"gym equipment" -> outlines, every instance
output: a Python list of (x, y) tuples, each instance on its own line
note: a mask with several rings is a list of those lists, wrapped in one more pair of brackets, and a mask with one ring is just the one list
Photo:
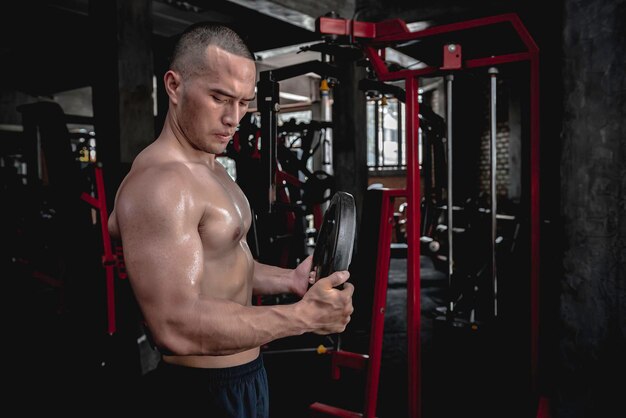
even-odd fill
[[(287, 221), (299, 228), (295, 233), (283, 235), (293, 239), (288, 242), (284, 239), (276, 240), (275, 229), (280, 226), (278, 221), (270, 230), (260, 232), (260, 239), (262, 251), (259, 258), (263, 262), (287, 267), (291, 267), (306, 257), (306, 247), (309, 235), (306, 229), (304, 216), (312, 212), (317, 229), (322, 218), (322, 205), (327, 205), (327, 200), (335, 191), (331, 176), (311, 173), (305, 164), (293, 164), (289, 168), (284, 156), (291, 162), (298, 160), (306, 161), (313, 150), (309, 129), (305, 135), (301, 135), (302, 156), (290, 155), (286, 145), (281, 139), (278, 115), (281, 109), (279, 97), (280, 81), (310, 73), (318, 74), (322, 79), (335, 80), (340, 72), (338, 68), (329, 62), (314, 60), (261, 72), (257, 86), (257, 93), (260, 116), (261, 147), (259, 164), (260, 174), (256, 174), (257, 191), (262, 194), (259, 199), (251, 202), (252, 208), (264, 225), (268, 223), (268, 219), (287, 217)], [(332, 126), (330, 122), (320, 121), (317, 126), (323, 128), (322, 151), (332, 149), (332, 141), (325, 128)], [(272, 251), (275, 242), (290, 246), (287, 250), (283, 247), (281, 253), (277, 257)], [(304, 183), (301, 179), (300, 174), (307, 178)], [(295, 191), (295, 196), (286, 193)]]
[(103, 248), (102, 263), (105, 270), (106, 280), (107, 330), (110, 336), (116, 332), (115, 288), (115, 269), (118, 273), (118, 277), (123, 279), (127, 277), (125, 270), (121, 248), (117, 248), (114, 252), (108, 229), (108, 212), (106, 204), (106, 196), (101, 163), (97, 163), (94, 168), (97, 196), (97, 198), (86, 192), (83, 192), (80, 198), (99, 211), (101, 232)]
[[(277, 149), (277, 159), (280, 166), (277, 170), (277, 185), (280, 185), (279, 176), (284, 173), (291, 176), (298, 181), (288, 181), (285, 185), (289, 192), (289, 200), (294, 203), (301, 201), (305, 206), (304, 211), (319, 216), (316, 220), (317, 229), (321, 223), (321, 212), (316, 214), (316, 207), (330, 200), (335, 192), (335, 179), (330, 172), (319, 170), (311, 171), (308, 166), (312, 157), (323, 143), (325, 134), (333, 125), (329, 122), (311, 121), (307, 123), (297, 123), (290, 121), (283, 124), (279, 130)], [(294, 146), (294, 142), (300, 145)], [(302, 176), (305, 180), (301, 181)]]
[[(237, 170), (236, 181), (248, 198), (255, 221), (247, 238), (256, 258), (262, 259), (267, 263), (286, 267), (295, 265), (309, 254), (309, 238), (313, 239), (323, 219), (323, 209), (336, 191), (335, 178), (325, 171), (310, 169), (312, 156), (321, 150), (326, 133), (333, 125), (329, 122), (312, 120), (298, 123), (292, 119), (277, 127), (274, 147), (276, 160), (274, 193), (276, 194), (271, 213), (264, 212), (264, 203), (267, 198), (263, 177), (258, 174), (262, 171), (262, 134), (255, 116), (249, 115), (243, 118), (238, 130), (226, 150), (225, 155), (235, 161)], [(309, 215), (313, 216), (313, 228), (307, 228)]]
[[(452, 93), (454, 76), (451, 74), (446, 75), (447, 97), (446, 103), (447, 137), (447, 165), (448, 169), (447, 176), (447, 220), (448, 258), (448, 275), (449, 287), (452, 288), (452, 280), (454, 271), (453, 242), (453, 183), (453, 146), (452, 103)], [(454, 303), (451, 297), (448, 306), (448, 311), (450, 315), (454, 312)]]
[(351, 194), (341, 191), (337, 191), (330, 201), (329, 206), (324, 214), (324, 218), (317, 237), (313, 257), (312, 268), (315, 272), (316, 280), (329, 275), (336, 271), (347, 270), (351, 262), (354, 245), (356, 229), (356, 208), (354, 198)]
[[(355, 352), (337, 348), (331, 352), (331, 377), (336, 380), (341, 377), (341, 368), (346, 368), (363, 371), (366, 376), (364, 414), (359, 414), (317, 402), (310, 405), (312, 416), (319, 417), (333, 416), (346, 417), (375, 417), (382, 358), (383, 338), (389, 271), (388, 269), (391, 255), (391, 225), (394, 214), (394, 199), (405, 198), (405, 191), (381, 188), (366, 190), (363, 217), (360, 228), (358, 261), (350, 271), (365, 281), (359, 290), (360, 298), (354, 299), (355, 307), (353, 319), (349, 325), (351, 330), (357, 334), (369, 330), (369, 343), (367, 349), (358, 346)], [(373, 243), (377, 249), (375, 254), (365, 254), (362, 250)]]
[(306, 62), (261, 72), (259, 81), (257, 85), (259, 109), (261, 116), (261, 136), (263, 143), (261, 150), (260, 162), (263, 173), (261, 181), (263, 191), (267, 191), (263, 202), (258, 202), (258, 207), (254, 209), (260, 214), (271, 213), (276, 210), (275, 204), (277, 200), (277, 188), (276, 173), (278, 169), (278, 140), (279, 134), (277, 114), (280, 110), (279, 95), (280, 81), (288, 79), (311, 72), (318, 74), (323, 78), (336, 77), (339, 72), (337, 68), (329, 63), (317, 61)]
[[(22, 138), (21, 155), (24, 175), (20, 187), (11, 189), (6, 199), (11, 216), (2, 221), (16, 240), (7, 253), (24, 268), (24, 272), (54, 288), (59, 294), (59, 302), (55, 312), (71, 315), (77, 312), (95, 312), (95, 303), (88, 298), (99, 291), (97, 280), (86, 280), (96, 277), (100, 272), (100, 262), (96, 252), (99, 247), (91, 209), (86, 208), (79, 198), (82, 192), (90, 189), (93, 185), (88, 169), (76, 159), (76, 155), (72, 150), (72, 136), (68, 127), (68, 117), (58, 103), (48, 100), (21, 105), (16, 108), (22, 115), (24, 129)], [(81, 315), (81, 319), (99, 320), (98, 318)]]
[(494, 318), (498, 316), (497, 274), (496, 250), (497, 230), (497, 220), (496, 167), (497, 159), (496, 136), (497, 131), (496, 124), (496, 108), (497, 82), (496, 77), (499, 71), (495, 68), (491, 67), (487, 70), (490, 77), (490, 171), (491, 216), (491, 253), (493, 308), (493, 312)]
[[(497, 68), (489, 67), (488, 72), (490, 82), (489, 101), (490, 112), (489, 117), (490, 122), (489, 131), (489, 148), (490, 196), (489, 209), (482, 209), (478, 207), (478, 202), (474, 202), (468, 199), (464, 208), (457, 208), (464, 215), (463, 224), (459, 229), (459, 222), (454, 222), (454, 212), (458, 210), (453, 204), (453, 200), (452, 143), (452, 84), (455, 77), (449, 73), (446, 77), (447, 97), (447, 112), (446, 116), (448, 128), (447, 139), (448, 172), (447, 203), (445, 207), (447, 214), (447, 225), (437, 225), (437, 231), (446, 231), (448, 255), (447, 259), (449, 283), (449, 289), (462, 289), (450, 293), (446, 314), (446, 319), (451, 325), (459, 326), (459, 321), (457, 305), (462, 301), (471, 300), (468, 310), (469, 317), (467, 321), (474, 330), (478, 329), (477, 310), (478, 291), (491, 286), (491, 300), (492, 308), (490, 314), (483, 317), (498, 317), (497, 265), (498, 243), (498, 225), (497, 221), (499, 217), (505, 216), (497, 213), (497, 183), (496, 172), (498, 155), (496, 146), (497, 132), (496, 122)], [(487, 237), (480, 233), (480, 229), (490, 229), (489, 260), (484, 265), (473, 263), (469, 268), (456, 260), (453, 256), (454, 238), (457, 232), (465, 235), (466, 241), (473, 242), (474, 246), (480, 247), (479, 243)], [(483, 286), (484, 281), (480, 278), (490, 269), (491, 283)], [(490, 222), (485, 222), (479, 218), (481, 212), (489, 214)]]
[[(401, 81), (405, 82), (407, 181), (406, 191), (407, 205), (407, 334), (408, 416), (420, 418), (422, 409), (420, 380), (421, 364), (420, 341), (420, 218), (420, 168), (417, 154), (418, 136), (420, 126), (418, 92), (420, 78), (445, 75), (455, 72), (470, 72), (480, 68), (498, 65), (525, 63), (529, 79), (528, 100), (529, 106), (528, 117), (530, 126), (526, 151), (528, 180), (524, 192), (526, 213), (521, 216), (527, 220), (528, 249), (523, 261), (529, 265), (529, 322), (530, 336), (529, 355), (530, 373), (528, 380), (531, 392), (536, 395), (538, 390), (539, 270), (539, 111), (539, 49), (517, 15), (512, 13), (485, 17), (413, 31), (400, 19), (391, 19), (384, 22), (367, 22), (329, 17), (319, 17), (316, 22), (317, 31), (324, 35), (356, 39), (378, 80), (386, 82)], [(392, 69), (385, 60), (385, 47), (405, 48), (403, 52), (418, 58), (425, 66), (421, 68)], [(316, 402), (309, 407), (313, 416), (361, 416), (356, 412)], [(369, 393), (362, 416), (373, 418), (376, 413), (376, 390)], [(388, 265), (377, 264), (383, 278), (388, 274)], [(378, 384), (377, 376), (368, 376), (367, 386)], [(383, 220), (380, 227), (390, 231), (393, 223)], [(378, 368), (377, 364), (369, 363), (369, 369)], [(449, 201), (448, 206), (453, 210), (453, 202)], [(496, 211), (492, 210), (492, 216), (497, 217)], [(451, 37), (456, 43), (449, 44)], [(451, 233), (453, 225), (449, 223)]]

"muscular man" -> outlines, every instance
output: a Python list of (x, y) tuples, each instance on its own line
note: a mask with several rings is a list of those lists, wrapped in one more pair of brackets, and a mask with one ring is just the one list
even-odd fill
[[(348, 271), (337, 272), (310, 285), (311, 256), (293, 270), (262, 264), (254, 260), (246, 241), (246, 234), (251, 224), (251, 212), (246, 197), (216, 159), (225, 149), (255, 95), (256, 69), (252, 54), (236, 33), (222, 25), (194, 24), (182, 34), (174, 52), (170, 68), (164, 76), (164, 86), (169, 98), (169, 110), (160, 136), (136, 157), (130, 171), (119, 187), (109, 225), (111, 235), (121, 240), (131, 285), (152, 338), (163, 355), (159, 366), (151, 373), (158, 384), (151, 387), (178, 403), (175, 393), (183, 395), (185, 402), (201, 402), (201, 411), (212, 417), (268, 417), (267, 382), (259, 346), (276, 339), (311, 332), (319, 334), (341, 333), (345, 328), (351, 316), (353, 286), (346, 282), (342, 290), (335, 288), (349, 279)], [(296, 303), (270, 306), (253, 306), (252, 295), (293, 293), (301, 297)]]

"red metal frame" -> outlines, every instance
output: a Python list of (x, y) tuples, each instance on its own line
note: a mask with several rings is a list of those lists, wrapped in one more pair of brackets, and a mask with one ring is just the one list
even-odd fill
[(93, 168), (95, 173), (97, 199), (84, 191), (80, 198), (95, 208), (99, 210), (104, 253), (102, 257), (102, 261), (106, 274), (107, 308), (108, 332), (111, 336), (116, 330), (115, 303), (114, 280), (114, 269), (119, 268), (123, 269), (123, 264), (118, 267), (118, 258), (113, 252), (108, 227), (108, 213), (106, 205), (106, 197), (102, 169), (99, 165)]
[(388, 279), (389, 275), (389, 266), (391, 254), (391, 243), (394, 215), (394, 198), (407, 195), (405, 190), (383, 189), (382, 203), (379, 227), (379, 242), (377, 258), (374, 295), (372, 311), (372, 321), (369, 348), (370, 359), (367, 374), (365, 400), (364, 417), (370, 418), (375, 417), (376, 411), (382, 354), (382, 348)]
[[(391, 244), (394, 210), (394, 198), (406, 196), (406, 191), (401, 189), (383, 189), (379, 229), (379, 240), (375, 278), (371, 328), (368, 354), (360, 354), (340, 350), (329, 352), (332, 356), (331, 365), (331, 375), (333, 379), (340, 379), (340, 367), (348, 367), (353, 369), (362, 370), (366, 369), (365, 402), (363, 414), (320, 403), (315, 403), (310, 406), (312, 417), (332, 416), (348, 418), (355, 417), (374, 418), (376, 413), (381, 362), (385, 312), (390, 258), (391, 254)], [(417, 314), (419, 320), (419, 308)]]
[[(537, 395), (538, 368), (539, 290), (539, 228), (540, 224), (539, 207), (539, 50), (526, 28), (516, 14), (502, 14), (428, 28), (420, 31), (410, 32), (403, 20), (395, 19), (377, 23), (358, 22), (322, 16), (317, 22), (318, 31), (323, 34), (348, 35), (358, 40), (380, 81), (405, 80), (406, 106), (407, 170), (407, 239), (408, 243), (407, 298), (407, 313), (409, 416), (421, 417), (420, 362), (420, 279), (419, 262), (420, 176), (417, 158), (417, 135), (419, 128), (417, 91), (419, 77), (441, 75), (453, 72), (449, 69), (433, 67), (389, 71), (380, 52), (386, 45), (444, 34), (455, 33), (498, 24), (510, 24), (525, 47), (526, 51), (475, 58), (461, 59), (460, 70), (526, 61), (530, 64), (530, 255), (530, 276), (531, 390)], [(373, 379), (367, 385), (378, 384), (377, 379)], [(388, 271), (388, 263), (383, 265)]]

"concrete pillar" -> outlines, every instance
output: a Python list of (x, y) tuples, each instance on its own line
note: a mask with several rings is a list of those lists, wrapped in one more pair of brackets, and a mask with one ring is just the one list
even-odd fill
[(594, 1), (566, 0), (564, 5), (563, 68), (564, 114), (562, 130), (561, 169), (561, 209), (564, 225), (563, 277), (560, 290), (560, 316), (562, 333), (559, 346), (560, 366), (558, 377), (558, 417), (616, 416), (624, 413), (623, 397), (626, 392), (624, 376), (626, 369), (626, 218), (624, 194), (626, 187), (626, 142), (624, 90), (625, 83), (626, 49), (625, 39), (626, 3), (622, 0), (600, 0)]
[[(102, 164), (107, 195), (107, 207), (110, 212), (113, 207), (114, 197), (121, 180), (128, 171), (135, 156), (154, 139), (153, 99), (152, 4), (150, 0), (125, 1), (121, 0), (89, 0), (89, 14), (93, 30), (100, 34), (94, 37), (95, 62), (91, 64), (97, 67), (93, 83), (93, 101), (95, 130), (99, 160)], [(139, 340), (140, 332), (140, 316), (128, 281), (116, 280), (116, 333), (107, 340), (102, 369), (103, 377), (122, 385), (119, 389), (120, 396), (124, 396), (145, 368), (141, 360)]]
[(367, 186), (367, 173), (366, 109), (365, 96), (363, 92), (358, 89), (358, 82), (366, 77), (365, 68), (357, 65), (352, 59), (338, 56), (335, 63), (342, 71), (339, 82), (333, 89), (333, 106), (332, 110), (333, 130), (333, 160), (334, 175), (336, 179), (337, 190), (345, 191), (354, 195), (357, 208), (357, 222), (361, 219), (363, 197)]
[(98, 67), (93, 85), (93, 99), (96, 136), (99, 158), (103, 164), (108, 197), (108, 207), (112, 207), (113, 199), (116, 189), (137, 153), (155, 139), (152, 92), (153, 76), (152, 41), (152, 2), (148, 0), (126, 1), (91, 0), (89, 10), (94, 30), (99, 32), (94, 49), (98, 51), (98, 60), (92, 64)]

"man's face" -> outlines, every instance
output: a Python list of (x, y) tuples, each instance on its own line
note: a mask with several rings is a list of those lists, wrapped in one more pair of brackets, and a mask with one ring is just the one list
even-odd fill
[(237, 55), (232, 54), (214, 46), (208, 46), (205, 57), (206, 69), (199, 73), (190, 74), (183, 82), (183, 90), (177, 111), (177, 117), (181, 130), (191, 145), (203, 151), (215, 154), (220, 154), (224, 152), (240, 121), (247, 111), (249, 104), (255, 97), (256, 68), (253, 61)]

